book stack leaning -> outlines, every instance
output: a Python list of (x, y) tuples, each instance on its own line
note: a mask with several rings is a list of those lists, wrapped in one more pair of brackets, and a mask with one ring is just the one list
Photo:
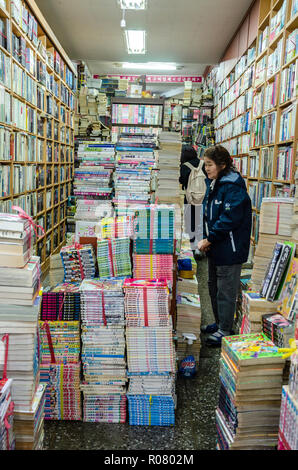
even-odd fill
[[(38, 318), (40, 302), (40, 261), (38, 257), (32, 256), (33, 236), (32, 226), (28, 219), (12, 214), (0, 214), (0, 289), (1, 293), (0, 306), (0, 337), (8, 335), (9, 344), (7, 366), (7, 377), (12, 380), (11, 394), (14, 405), (13, 425), (15, 434), (15, 449), (43, 449), (43, 423), (44, 387), (39, 385), (38, 323)], [(3, 364), (0, 364), (0, 376), (3, 376)]]
[(282, 390), (284, 359), (276, 346), (262, 333), (230, 336), (223, 339), (220, 363), (220, 378), (221, 382), (218, 407), (216, 411), (216, 423), (218, 439), (217, 448), (221, 450), (233, 449), (244, 450), (267, 450), (274, 449), (278, 442), (278, 432)]

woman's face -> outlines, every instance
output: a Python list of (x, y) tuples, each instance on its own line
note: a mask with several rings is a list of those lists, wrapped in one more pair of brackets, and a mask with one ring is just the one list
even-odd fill
[(214, 161), (207, 157), (204, 157), (205, 166), (205, 170), (209, 179), (217, 179), (218, 176), (220, 172), (224, 169), (226, 165), (222, 165), (218, 166)]

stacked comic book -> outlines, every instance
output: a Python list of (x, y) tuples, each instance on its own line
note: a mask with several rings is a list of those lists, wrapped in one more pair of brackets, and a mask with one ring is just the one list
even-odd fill
[(99, 279), (114, 278), (122, 278), (131, 276), (130, 242), (130, 238), (106, 238), (97, 240), (97, 259), (99, 275)]
[(260, 450), (273, 449), (277, 445), (279, 416), (281, 402), (284, 359), (276, 346), (262, 333), (247, 335), (237, 335), (223, 338), (220, 362), (220, 385), (219, 403), (216, 411), (217, 449)]
[(175, 397), (174, 388), (175, 358), (172, 331), (172, 321), (169, 312), (169, 285), (166, 279), (143, 280), (139, 279), (126, 279), (124, 283), (125, 299), (127, 356), (128, 366), (128, 372), (130, 379), (129, 389), (127, 395), (129, 407), (129, 424), (134, 425), (152, 425), (167, 426), (174, 425), (175, 419)]
[(114, 279), (102, 281), (94, 278), (94, 280), (84, 280), (80, 286), (81, 298), (82, 326), (82, 358), (84, 378), (81, 387), (84, 396), (83, 411), (84, 421), (93, 422), (104, 422), (113, 423), (126, 422), (126, 387), (125, 335), (123, 281)]
[(291, 356), (290, 374), (288, 385), (283, 386), (282, 395), (282, 400), (279, 427), (279, 435), (278, 450), (298, 450), (298, 377), (298, 354), (297, 350)]
[(11, 393), (12, 379), (6, 379), (8, 378), (0, 380), (0, 450), (15, 450), (15, 437), (13, 425), (14, 417), (14, 405), (12, 400)]
[(60, 253), (62, 260), (64, 271), (64, 282), (67, 283), (79, 282), (86, 278), (94, 278), (96, 271), (96, 259), (93, 247), (94, 246), (86, 244), (87, 245), (74, 244), (76, 245), (65, 246), (61, 249)]

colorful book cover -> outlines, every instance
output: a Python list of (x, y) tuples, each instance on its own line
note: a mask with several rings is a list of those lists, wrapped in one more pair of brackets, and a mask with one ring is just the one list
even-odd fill
[(260, 364), (270, 362), (282, 362), (282, 355), (272, 341), (271, 341), (262, 333), (255, 333), (257, 334), (240, 335), (236, 335), (222, 338), (222, 348), (231, 358), (237, 366), (244, 365), (254, 365), (260, 363)]
[[(278, 308), (278, 310), (283, 316), (289, 320), (293, 320), (293, 311), (292, 307), (295, 301), (295, 295), (297, 291), (298, 275), (298, 258), (294, 257), (291, 262), (285, 282), (283, 292), (282, 290), (281, 299), (282, 303)], [(289, 317), (291, 313), (291, 318)]]

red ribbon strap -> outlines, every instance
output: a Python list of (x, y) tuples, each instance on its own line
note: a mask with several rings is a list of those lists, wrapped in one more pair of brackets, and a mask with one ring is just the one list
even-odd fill
[(6, 343), (5, 346), (4, 366), (3, 371), (3, 380), (6, 381), (7, 379), (7, 372), (8, 356), (9, 340), (9, 336), (10, 335), (6, 334), (2, 337), (2, 341)]
[(115, 277), (114, 266), (113, 259), (112, 244), (111, 239), (108, 238), (108, 244), (109, 254), (111, 262), (112, 273), (112, 277)]
[(143, 292), (144, 310), (144, 324), (147, 328), (148, 326), (148, 306), (147, 291), (147, 287), (144, 286), (143, 288)]
[(17, 211), (18, 212), (20, 217), (28, 220), (34, 231), (38, 239), (40, 237), (37, 232), (37, 229), (40, 229), (42, 232), (44, 236), (45, 232), (45, 231), (42, 226), (36, 224), (33, 220), (23, 209), (18, 206), (12, 206), (12, 209)]
[(102, 302), (102, 313), (104, 325), (107, 326), (107, 322), (105, 314), (105, 304), (104, 295), (104, 291), (102, 288), (101, 292)]
[(46, 331), (48, 342), (50, 352), (51, 356), (51, 363), (54, 363), (55, 365), (56, 361), (52, 341), (49, 324), (48, 325), (48, 321), (45, 321), (42, 327), (44, 329), (46, 329)]

